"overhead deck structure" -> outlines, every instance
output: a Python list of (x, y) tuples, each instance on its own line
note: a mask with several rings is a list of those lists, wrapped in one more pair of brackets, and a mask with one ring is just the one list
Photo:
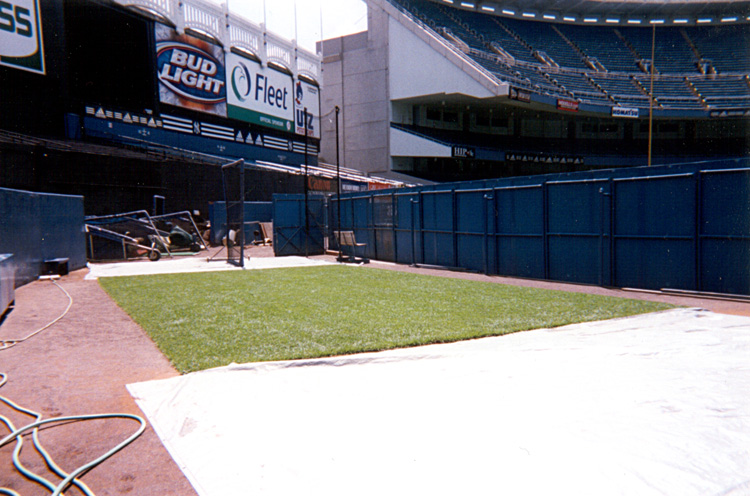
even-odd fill
[[(750, 2), (626, 2), (566, 1), (506, 2), (443, 0), (369, 0), (369, 31), (323, 43), (323, 114), (337, 105), (342, 108), (344, 158), (348, 165), (376, 174), (406, 174), (437, 181), (475, 179), (625, 166), (652, 165), (744, 157), (750, 152)], [(332, 123), (323, 122), (322, 155), (330, 154), (336, 140)]]

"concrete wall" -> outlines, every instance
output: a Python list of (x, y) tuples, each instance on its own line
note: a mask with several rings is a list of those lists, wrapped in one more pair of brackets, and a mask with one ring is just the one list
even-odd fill
[(450, 95), (481, 99), (497, 98), (507, 94), (507, 86), (498, 83), (437, 37), (425, 31), (407, 18), (386, 1), (368, 0), (368, 31), (340, 38), (323, 41), (319, 50), (323, 57), (321, 122), (322, 134), (320, 161), (336, 164), (336, 125), (335, 106), (339, 105), (339, 163), (343, 166), (387, 177), (392, 176), (392, 157), (404, 154), (403, 146), (396, 154), (392, 149), (390, 123), (412, 124), (412, 102), (404, 100)]
[(497, 84), (493, 82), (490, 86), (476, 72), (471, 65), (460, 59), (443, 44), (429, 38), (422, 33), (421, 37), (398, 19), (390, 17), (389, 22), (389, 70), (391, 94), (391, 100), (410, 98), (416, 98), (433, 95), (448, 95), (457, 94), (465, 97), (486, 98), (497, 96)]
[(368, 11), (369, 31), (326, 41), (322, 45), (323, 65), (321, 115), (322, 138), (320, 160), (329, 163), (336, 163), (335, 105), (340, 107), (339, 130), (340, 165), (372, 174), (380, 174), (389, 171), (388, 147), (389, 115), (388, 79), (387, 17), (384, 12)]

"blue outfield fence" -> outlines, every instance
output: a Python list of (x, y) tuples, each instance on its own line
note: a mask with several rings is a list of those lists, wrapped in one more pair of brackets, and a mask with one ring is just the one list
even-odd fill
[[(702, 291), (750, 296), (750, 159), (711, 163), (635, 168), (438, 185), (428, 187), (348, 194), (341, 197), (341, 229), (354, 231), (358, 242), (366, 242), (365, 257), (399, 263), (441, 266), (500, 275), (619, 287)], [(338, 201), (334, 196), (327, 203), (329, 245), (335, 249), (335, 240), (330, 234), (338, 225)], [(289, 197), (279, 208), (299, 209)], [(291, 231), (294, 223), (292, 218), (284, 229)], [(297, 211), (297, 228), (304, 217)], [(310, 241), (317, 246), (321, 240)]]

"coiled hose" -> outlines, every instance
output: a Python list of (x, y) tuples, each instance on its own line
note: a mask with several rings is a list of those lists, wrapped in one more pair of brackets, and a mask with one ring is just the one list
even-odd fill
[[(0, 395), (0, 401), (16, 411), (35, 418), (35, 421), (17, 429), (12, 421), (7, 417), (0, 415), (0, 420), (8, 429), (10, 433), (0, 440), (0, 448), (15, 440), (16, 444), (12, 457), (14, 466), (19, 473), (31, 481), (43, 486), (54, 496), (60, 495), (71, 485), (75, 485), (85, 496), (95, 496), (89, 487), (78, 478), (118, 452), (131, 443), (143, 433), (146, 427), (146, 422), (141, 416), (121, 413), (111, 413), (87, 415), (67, 416), (46, 419), (42, 419), (42, 414), (21, 406)], [(106, 453), (68, 473), (60, 468), (42, 445), (39, 439), (39, 427), (51, 424), (64, 424), (75, 421), (82, 421), (113, 418), (128, 419), (139, 423), (138, 429), (126, 439), (118, 444)], [(23, 437), (30, 430), (32, 434), (33, 446), (45, 462), (48, 468), (63, 480), (56, 484), (25, 467), (21, 461), (20, 456), (24, 442)], [(9, 349), (27, 340), (52, 326), (66, 315), (72, 306), (73, 300), (69, 293), (53, 279), (49, 279), (68, 297), (69, 302), (63, 313), (50, 323), (21, 339), (15, 340), (0, 340), (0, 351)], [(0, 487), (0, 494), (12, 496), (21, 496), (18, 492), (6, 487)], [(7, 383), (7, 375), (0, 371), (0, 389)]]
[(6, 350), (26, 341), (50, 327), (66, 316), (73, 304), (73, 299), (69, 293), (61, 286), (57, 282), (54, 278), (49, 278), (49, 280), (63, 292), (68, 297), (68, 305), (61, 315), (41, 328), (31, 333), (22, 339), (10, 340), (0, 340), (0, 351)]

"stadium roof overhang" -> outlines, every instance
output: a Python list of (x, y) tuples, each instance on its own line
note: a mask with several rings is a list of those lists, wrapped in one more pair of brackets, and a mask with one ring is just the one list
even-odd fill
[(505, 16), (532, 20), (610, 25), (691, 24), (718, 24), (750, 21), (750, 0), (562, 0), (433, 0), (437, 3), (442, 3), (465, 9)]

